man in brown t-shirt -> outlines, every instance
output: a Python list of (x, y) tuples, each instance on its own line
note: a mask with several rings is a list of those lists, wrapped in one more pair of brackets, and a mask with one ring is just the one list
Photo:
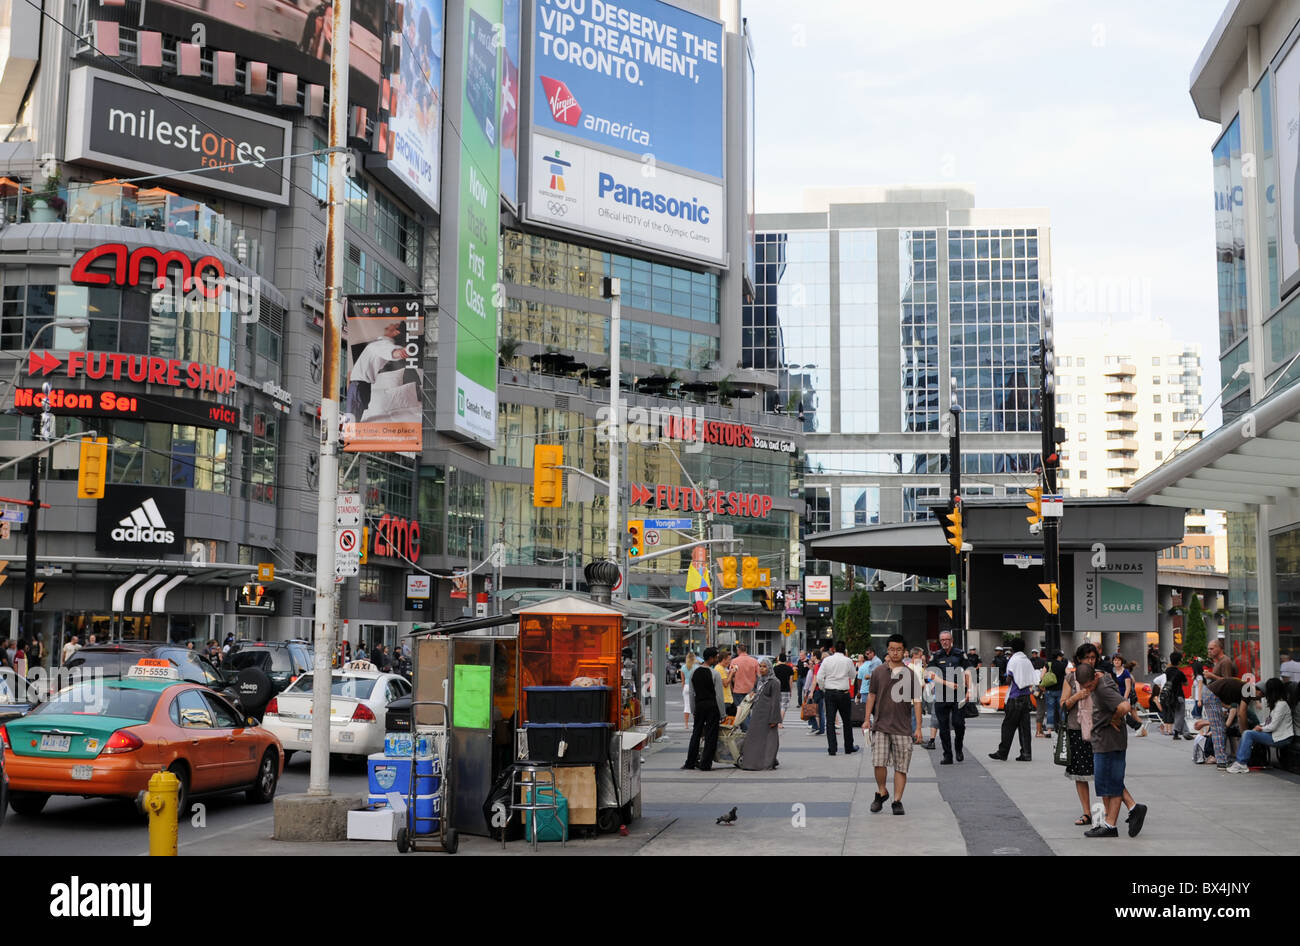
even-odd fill
[(1216, 637), (1208, 643), (1209, 662), (1213, 666), (1203, 671), (1206, 684), (1202, 692), (1203, 717), (1210, 722), (1211, 736), (1215, 751), (1215, 760), (1217, 768), (1226, 770), (1229, 760), (1226, 741), (1225, 722), (1226, 709), (1221, 699), (1209, 685), (1213, 681), (1235, 677), (1234, 669), (1231, 661), (1223, 650), (1222, 642)]
[(903, 663), (905, 644), (903, 636), (896, 633), (889, 638), (885, 662), (871, 673), (863, 730), (870, 737), (877, 790), (870, 808), (873, 813), (880, 812), (889, 795), (886, 786), (887, 768), (894, 768), (894, 799), (891, 808), (894, 815), (904, 815), (902, 799), (914, 743), (921, 741), (922, 726), (921, 683), (917, 675)]

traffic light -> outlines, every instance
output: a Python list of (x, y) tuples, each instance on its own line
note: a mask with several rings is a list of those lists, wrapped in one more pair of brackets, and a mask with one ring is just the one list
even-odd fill
[(557, 468), (563, 461), (563, 447), (559, 445), (536, 444), (534, 448), (533, 459), (533, 506), (538, 507), (558, 507), (562, 505), (563, 483), (563, 471)]
[(945, 610), (950, 622), (955, 622), (955, 601), (952, 599), (946, 599), (946, 606)]
[(629, 520), (627, 524), (628, 542), (628, 554), (630, 558), (635, 558), (640, 556), (644, 547), (644, 520)]
[(1026, 493), (1030, 496), (1030, 502), (1025, 504), (1031, 511), (1033, 515), (1025, 517), (1030, 526), (1042, 523), (1042, 503), (1043, 487), (1033, 487), (1026, 489)]
[(1055, 583), (1040, 583), (1038, 586), (1043, 593), (1044, 597), (1040, 599), (1040, 603), (1049, 614), (1055, 615), (1059, 614), (1059, 586)]
[(742, 586), (747, 589), (752, 589), (760, 587), (758, 562), (758, 558), (753, 556), (744, 556), (742, 559)]
[(9, 564), (7, 560), (0, 560), (0, 586), (6, 581), (8, 577), (5, 570)]
[(99, 499), (103, 497), (105, 488), (107, 457), (107, 438), (100, 438), (93, 440), (84, 437), (80, 443), (80, 447), (77, 497), (82, 498)]
[(735, 556), (726, 556), (718, 558), (722, 570), (721, 585), (723, 589), (734, 589), (738, 588), (737, 559)]
[(955, 550), (958, 555), (962, 553), (963, 535), (962, 512), (959, 497), (955, 497), (952, 509), (945, 514), (948, 521), (945, 530), (948, 535), (947, 541)]
[(365, 565), (368, 560), (369, 536), (369, 526), (363, 526), (362, 531), (362, 536), (361, 547), (359, 551), (359, 563)]
[(769, 588), (763, 590), (763, 602), (765, 610), (770, 611), (775, 610), (775, 603), (774, 590)]
[(44, 595), (43, 589), (45, 584), (44, 582), (35, 582), (33, 588), (32, 604), (34, 605), (39, 603), (43, 599)]

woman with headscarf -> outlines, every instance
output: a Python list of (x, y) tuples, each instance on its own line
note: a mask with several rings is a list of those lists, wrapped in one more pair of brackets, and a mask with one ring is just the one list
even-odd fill
[(770, 769), (778, 767), (777, 755), (779, 747), (778, 725), (781, 720), (781, 704), (779, 683), (773, 674), (770, 660), (766, 658), (759, 661), (759, 675), (750, 697), (751, 705), (748, 721), (749, 725), (739, 765), (743, 769), (753, 771)]

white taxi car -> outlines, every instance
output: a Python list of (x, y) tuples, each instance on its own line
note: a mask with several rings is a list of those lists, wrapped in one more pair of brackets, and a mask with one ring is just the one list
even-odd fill
[[(356, 661), (332, 672), (330, 716), (330, 754), (366, 756), (384, 750), (384, 721), (388, 704), (411, 693), (411, 684), (403, 676), (380, 672), (368, 661)], [(306, 673), (269, 702), (261, 725), (278, 737), (284, 750), (286, 766), (294, 751), (311, 751), (312, 734), (314, 674)]]

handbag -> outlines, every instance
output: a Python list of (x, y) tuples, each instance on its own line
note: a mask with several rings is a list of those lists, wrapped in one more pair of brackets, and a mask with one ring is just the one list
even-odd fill
[(1045, 690), (1055, 687), (1059, 681), (1054, 672), (1050, 668), (1045, 670), (1039, 684), (1040, 687)]
[(969, 719), (978, 718), (981, 714), (977, 703), (973, 700), (969, 700), (961, 706), (961, 713), (963, 717)]
[(866, 718), (866, 703), (854, 701), (851, 705), (851, 724), (859, 727), (865, 724)]
[(818, 708), (815, 702), (810, 700), (803, 703), (801, 707), (800, 720), (816, 720), (818, 717)]
[(1057, 765), (1068, 766), (1070, 761), (1069, 752), (1069, 742), (1067, 736), (1067, 728), (1062, 725), (1057, 727), (1057, 737), (1054, 749), (1053, 760)]

